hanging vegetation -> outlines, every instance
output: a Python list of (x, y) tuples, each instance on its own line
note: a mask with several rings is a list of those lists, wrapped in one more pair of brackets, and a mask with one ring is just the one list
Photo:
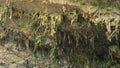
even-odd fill
[(32, 50), (33, 53), (35, 53), (40, 50), (43, 51), (47, 51), (50, 56), (55, 59), (59, 59), (57, 60), (63, 59), (70, 63), (72, 68), (87, 68), (92, 67), (97, 68), (97, 63), (98, 64), (101, 63), (98, 61), (105, 60), (106, 64), (105, 64), (101, 62), (102, 66), (100, 65), (99, 64), (98, 66), (105, 67), (110, 65), (111, 64), (107, 61), (111, 61), (111, 56), (117, 57), (117, 59), (119, 59), (118, 55), (116, 56), (117, 52), (118, 53), (119, 49), (115, 48), (116, 46), (119, 47), (120, 43), (120, 21), (114, 22), (114, 19), (112, 19), (108, 22), (99, 22), (95, 23), (94, 21), (95, 20), (88, 17), (92, 17), (86, 13), (82, 12), (82, 11), (77, 9), (72, 11), (68, 9), (68, 8), (64, 6), (61, 13), (55, 14), (51, 14), (46, 12), (36, 11), (26, 14), (26, 16), (24, 16), (24, 10), (19, 10), (23, 13), (13, 10), (13, 7), (9, 6), (2, 6), (4, 7), (0, 7), (0, 40), (5, 42), (1, 42), (4, 43), (5, 43), (9, 41), (16, 43), (17, 45), (16, 47), (21, 46), (19, 47), (24, 47), (29, 50)]

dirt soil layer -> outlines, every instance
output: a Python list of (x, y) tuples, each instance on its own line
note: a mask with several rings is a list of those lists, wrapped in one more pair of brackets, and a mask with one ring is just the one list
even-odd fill
[[(29, 13), (34, 12), (40, 12), (38, 11), (43, 12), (45, 12), (53, 14), (57, 13), (61, 13), (62, 11), (62, 7), (64, 6), (68, 8), (69, 8), (69, 12), (70, 10), (81, 9), (76, 6), (72, 6), (71, 4), (71, 6), (67, 4), (63, 4), (53, 3), (48, 3), (50, 2), (43, 0), (45, 1), (41, 0), (35, 0), (31, 1), (25, 0), (15, 0), (13, 1), (12, 1), (10, 5), (15, 8), (21, 10), (22, 10)], [(0, 4), (1, 6), (6, 5), (6, 1), (0, 0)], [(8, 3), (10, 2), (9, 0)]]

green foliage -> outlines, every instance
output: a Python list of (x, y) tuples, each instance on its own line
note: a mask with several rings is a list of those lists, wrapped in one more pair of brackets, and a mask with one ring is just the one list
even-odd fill
[[(119, 43), (120, 38), (119, 40), (120, 30), (120, 22), (115, 22), (114, 21), (115, 25), (112, 25), (110, 22), (109, 25), (106, 25), (107, 29), (107, 33), (108, 39), (109, 40), (111, 41), (114, 37), (117, 42), (118, 43)], [(120, 44), (116, 44), (118, 45)]]
[(12, 9), (10, 7), (6, 6), (2, 7), (0, 7), (0, 21), (4, 21), (8, 18), (10, 18), (11, 20), (12, 14)]

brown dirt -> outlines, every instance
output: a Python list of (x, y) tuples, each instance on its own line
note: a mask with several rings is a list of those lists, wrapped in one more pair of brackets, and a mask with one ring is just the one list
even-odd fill
[[(51, 3), (47, 2), (49, 1), (45, 2), (42, 0), (35, 0), (31, 2), (31, 1), (25, 0), (21, 0), (17, 1), (19, 0), (15, 1), (17, 0), (9, 2), (12, 3), (10, 5), (15, 8), (20, 10), (19, 11), (21, 11), (21, 10), (27, 12), (27, 13), (30, 12), (30, 13), (33, 12), (40, 12), (38, 11), (42, 12), (53, 13), (61, 13), (62, 11), (62, 7), (64, 6), (68, 9), (70, 10), (68, 11), (75, 10), (76, 9), (81, 10), (79, 7), (71, 5), (65, 4)], [(6, 1), (0, 0), (0, 4), (2, 7), (5, 3), (6, 5)]]

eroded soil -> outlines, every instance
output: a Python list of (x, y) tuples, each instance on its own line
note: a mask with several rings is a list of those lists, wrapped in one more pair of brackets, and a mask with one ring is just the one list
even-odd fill
[[(53, 13), (51, 14), (55, 13), (53, 14), (57, 13), (61, 13), (63, 11), (62, 8), (64, 6), (68, 8), (69, 10), (70, 11), (76, 9), (81, 9), (76, 6), (65, 4), (51, 3), (47, 2), (49, 1), (36, 0), (30, 1), (25, 0), (21, 0), (17, 1), (19, 0), (15, 0), (11, 2), (10, 5), (15, 8), (19, 10), (20, 12), (20, 10), (28, 13), (29, 11), (29, 13), (34, 12), (39, 12), (40, 10), (40, 12)], [(2, 1), (0, 0), (1, 4), (0, 2), (1, 6), (2, 6), (6, 4), (6, 1)], [(8, 1), (7, 5), (9, 3)]]

